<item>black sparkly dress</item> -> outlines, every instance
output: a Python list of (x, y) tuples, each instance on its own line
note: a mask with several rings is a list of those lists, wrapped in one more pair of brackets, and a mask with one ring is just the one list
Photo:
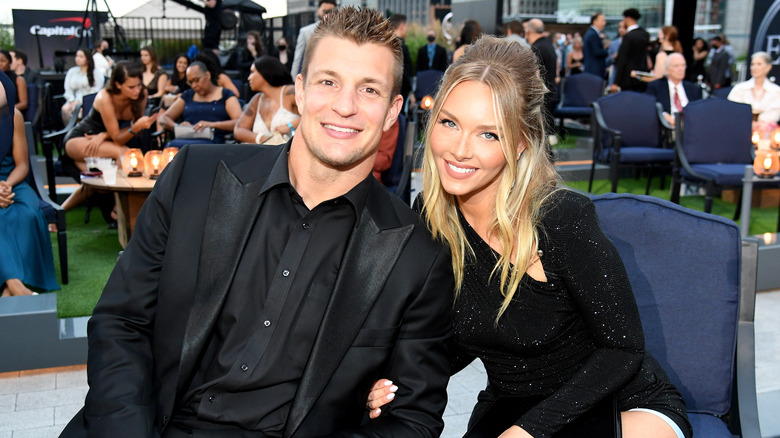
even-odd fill
[(454, 306), (454, 341), (453, 374), (476, 358), (482, 359), (488, 376), (488, 386), (480, 395), (472, 416), (472, 424), (498, 396), (521, 396), (533, 400), (528, 409), (517, 413), (516, 424), (535, 437), (549, 437), (602, 400), (615, 393), (620, 412), (635, 408), (647, 408), (663, 413), (679, 425), (686, 437), (693, 435), (680, 394), (669, 381), (661, 367), (644, 349), (644, 339), (638, 310), (619, 254), (600, 228), (594, 206), (588, 198), (567, 190), (560, 190), (549, 198), (539, 231), (541, 258), (547, 281), (537, 281), (526, 274), (509, 307), (496, 325), (495, 320), (504, 296), (500, 293), (498, 275), (490, 276), (499, 255), (489, 247), (461, 216), (461, 223), (477, 258), (466, 261), (463, 286)]

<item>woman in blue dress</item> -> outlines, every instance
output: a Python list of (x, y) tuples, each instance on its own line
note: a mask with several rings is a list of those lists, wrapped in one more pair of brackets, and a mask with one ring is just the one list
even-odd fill
[(205, 64), (199, 61), (194, 61), (187, 69), (186, 76), (191, 89), (184, 92), (180, 96), (162, 116), (161, 124), (165, 130), (174, 131), (177, 124), (191, 126), (196, 133), (209, 129), (213, 129), (213, 138), (200, 138), (176, 139), (170, 142), (170, 146), (182, 147), (187, 144), (206, 143), (223, 144), (225, 135), (232, 133), (237, 120), (241, 114), (241, 107), (235, 95), (229, 90), (219, 86)]
[(22, 114), (13, 108), (16, 98), (15, 88), (10, 80), (4, 73), (0, 72), (0, 81), (3, 85), (0, 89), (0, 288), (3, 297), (36, 294), (29, 287), (41, 290), (55, 290), (60, 289), (55, 277), (51, 244), (44, 217), (38, 206), (38, 196), (24, 180), (29, 170), (29, 158)]

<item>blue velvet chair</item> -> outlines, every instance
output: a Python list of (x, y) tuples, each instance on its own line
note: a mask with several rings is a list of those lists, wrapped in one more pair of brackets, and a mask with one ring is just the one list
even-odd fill
[[(718, 189), (741, 189), (745, 166), (753, 163), (751, 136), (752, 124), (752, 114), (750, 105), (732, 102), (724, 99), (704, 99), (689, 103), (677, 117), (675, 125), (676, 139), (675, 148), (677, 152), (674, 169), (671, 198), (672, 202), (679, 203), (679, 188), (682, 181), (704, 186), (705, 191), (705, 212), (711, 212), (713, 199)], [(764, 187), (769, 184), (760, 183), (754, 187)]]
[(627, 91), (599, 98), (593, 105), (593, 142), (594, 152), (589, 181), (588, 191), (592, 190), (592, 186), (596, 163), (606, 163), (610, 168), (611, 191), (616, 193), (620, 167), (647, 167), (649, 172), (646, 193), (648, 194), (654, 168), (670, 168), (674, 160), (675, 154), (674, 150), (667, 147), (658, 115), (655, 98), (652, 96), (631, 91)]
[(695, 436), (713, 438), (738, 436), (746, 438), (760, 438), (755, 384), (754, 321), (758, 242), (754, 239), (741, 240), (738, 226), (728, 219), (688, 209), (658, 198), (636, 195), (610, 193), (593, 198), (602, 228), (615, 245), (624, 262), (638, 306), (645, 334), (646, 348), (658, 361), (683, 396)]
[(598, 76), (588, 73), (579, 73), (565, 78), (562, 83), (560, 93), (562, 97), (559, 105), (553, 112), (554, 117), (559, 120), (558, 127), (559, 132), (563, 130), (563, 122), (564, 118), (578, 119), (590, 119), (593, 113), (592, 103), (598, 99), (603, 95), (604, 85), (604, 79)]
[(416, 84), (414, 94), (419, 103), (426, 95), (432, 96), (436, 93), (440, 80), (444, 73), (444, 72), (437, 70), (424, 70), (417, 73), (416, 78)]

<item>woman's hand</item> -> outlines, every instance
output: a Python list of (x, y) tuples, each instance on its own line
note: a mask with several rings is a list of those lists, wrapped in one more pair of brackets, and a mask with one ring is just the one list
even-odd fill
[(380, 379), (373, 386), (367, 400), (366, 406), (370, 411), (369, 417), (372, 419), (378, 418), (381, 413), (381, 407), (393, 400), (398, 387), (392, 384), (394, 383), (387, 379)]
[(14, 203), (13, 199), (15, 195), (12, 190), (12, 187), (5, 181), (0, 181), (0, 208), (6, 208), (10, 206), (10, 205)]
[(157, 114), (149, 116), (143, 116), (134, 122), (131, 127), (135, 133), (137, 133), (145, 129), (149, 129), (156, 122), (157, 118)]
[(99, 134), (91, 135), (88, 134), (84, 136), (89, 139), (84, 152), (87, 157), (97, 156), (99, 149), (100, 145), (107, 139), (107, 133), (97, 133)]
[(530, 434), (518, 426), (512, 426), (500, 435), (499, 438), (534, 438)]
[(206, 121), (200, 121), (194, 125), (193, 128), (194, 132), (199, 132), (207, 128), (212, 126), (212, 122)]

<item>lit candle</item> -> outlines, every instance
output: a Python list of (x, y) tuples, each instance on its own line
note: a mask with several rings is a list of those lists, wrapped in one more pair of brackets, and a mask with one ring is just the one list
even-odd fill
[(134, 154), (131, 158), (130, 162), (133, 169), (133, 171), (137, 170), (138, 160), (135, 156)]
[(765, 157), (763, 161), (763, 165), (765, 170), (770, 170), (772, 167), (772, 158), (768, 156), (766, 157)]
[(753, 131), (752, 138), (752, 142), (754, 145), (759, 143), (760, 139), (760, 135), (759, 135), (758, 131)]

